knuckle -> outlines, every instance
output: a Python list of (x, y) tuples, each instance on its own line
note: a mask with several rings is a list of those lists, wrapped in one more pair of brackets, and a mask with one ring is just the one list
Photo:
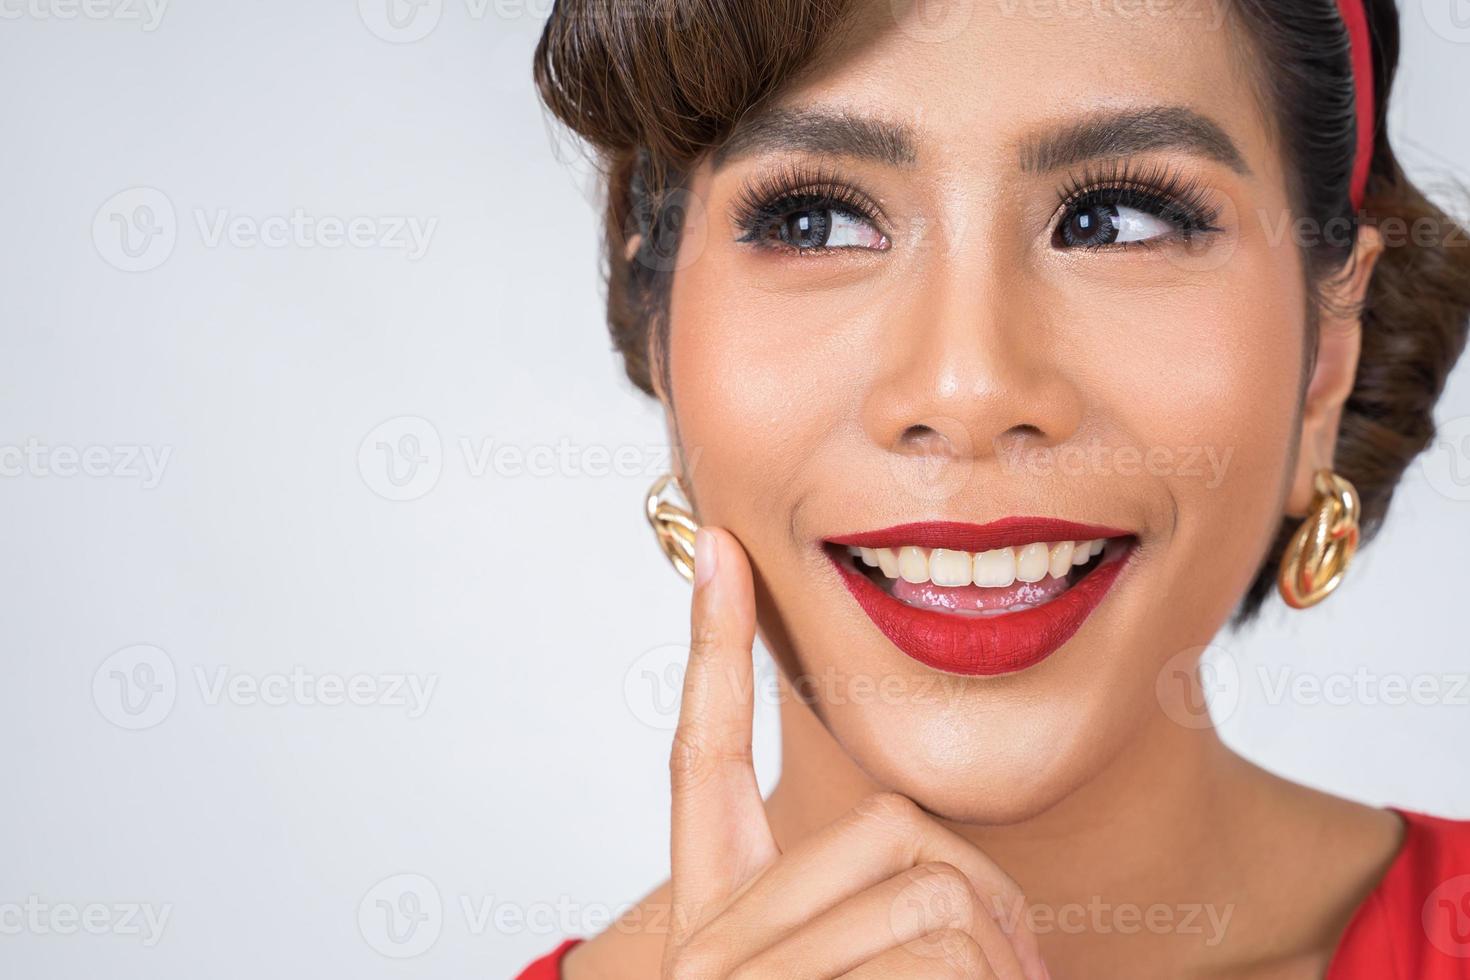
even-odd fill
[(687, 726), (681, 725), (676, 729), (672, 743), (669, 760), (670, 777), (676, 789), (699, 785), (706, 779), (710, 771), (710, 755), (705, 746), (705, 739)]
[(967, 927), (981, 911), (979, 898), (966, 875), (956, 867), (944, 862), (929, 862), (918, 866), (909, 873), (917, 895), (910, 895), (910, 900), (918, 899), (933, 918), (961, 928)]
[(716, 620), (711, 617), (703, 617), (691, 623), (690, 642), (690, 657), (704, 657), (708, 656), (720, 648), (723, 638), (721, 630)]
[(724, 744), (701, 733), (697, 727), (681, 725), (675, 732), (669, 756), (669, 768), (671, 783), (675, 789), (689, 789), (701, 785), (725, 767), (735, 765), (753, 768), (753, 751), (751, 742), (747, 739)]

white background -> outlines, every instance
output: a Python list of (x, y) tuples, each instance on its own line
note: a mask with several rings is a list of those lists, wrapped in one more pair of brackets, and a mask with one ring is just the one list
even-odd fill
[[(61, 0), (1, 0), (0, 447), (63, 450), (56, 466), (29, 460), (0, 479), (0, 760), (0, 974), (17, 977), (505, 976), (566, 933), (585, 933), (666, 875), (665, 765), (687, 591), (660, 558), (640, 514), (642, 492), (666, 463), (658, 412), (625, 382), (604, 334), (588, 169), (550, 131), (534, 98), (528, 65), (548, 0), (434, 0), (397, 28), (379, 1), (176, 2), (155, 23), (142, 5)], [(1451, 690), (1469, 669), (1464, 611), (1470, 520), (1470, 375), (1463, 368), (1441, 406), (1451, 436), (1408, 474), (1384, 536), (1355, 563), (1343, 592), (1308, 615), (1273, 609), (1251, 634), (1223, 637), (1216, 710), (1231, 743), (1274, 770), (1357, 798), (1470, 817), (1470, 692)], [(1411, 0), (1393, 132), (1415, 173), (1435, 185), (1470, 173), (1463, 95), (1470, 90), (1470, 28), (1457, 28), (1447, 3)], [(365, 218), (366, 246), (323, 244), (333, 231), (272, 246), (242, 236), (298, 209), (312, 220)], [(1339, 702), (1270, 691), (1286, 670), (1313, 683), (1363, 669), (1370, 689)], [(1438, 703), (1384, 705), (1384, 676), (1439, 685)], [(428, 460), (403, 487), (391, 483), (385, 449), (413, 451)], [(764, 706), (756, 740), (764, 784), (775, 778), (772, 712)], [(172, 231), (127, 256), (117, 219)], [(170, 916), (154, 945), (136, 930), (129, 904)], [(404, 914), (419, 900), (418, 931), (389, 933), (382, 901)], [(409, 255), (392, 219), (417, 222), (428, 248)], [(66, 934), (68, 910), (91, 915), (101, 935)], [(91, 448), (91, 474), (67, 475), (66, 451)], [(391, 686), (408, 678), (433, 686), (423, 704)], [(319, 704), (355, 682), (366, 704)]]

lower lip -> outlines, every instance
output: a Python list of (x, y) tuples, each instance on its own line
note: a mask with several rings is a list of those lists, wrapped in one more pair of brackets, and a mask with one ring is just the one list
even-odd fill
[(1031, 609), (989, 617), (970, 617), (915, 608), (897, 600), (837, 555), (830, 556), (843, 581), (865, 613), (893, 644), (912, 659), (938, 670), (965, 675), (996, 675), (1019, 671), (1039, 663), (1063, 647), (1108, 593), (1133, 551), (1132, 541), (1121, 554), (1105, 554), (1103, 562), (1055, 599)]

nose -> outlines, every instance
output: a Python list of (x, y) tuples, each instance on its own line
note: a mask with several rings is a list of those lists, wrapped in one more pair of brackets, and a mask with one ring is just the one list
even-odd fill
[(932, 466), (948, 460), (970, 462), (1061, 445), (1077, 433), (1086, 409), (1068, 350), (1065, 324), (1048, 315), (1044, 288), (1025, 289), (1025, 276), (992, 253), (965, 261), (954, 260), (928, 268), (905, 287), (901, 307), (886, 319), (877, 368), (864, 403), (864, 426), (871, 441), (895, 456), (925, 457)]

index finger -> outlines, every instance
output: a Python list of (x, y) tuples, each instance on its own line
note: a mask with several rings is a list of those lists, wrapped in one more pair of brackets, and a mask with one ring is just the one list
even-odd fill
[(675, 935), (686, 934), (721, 908), (747, 878), (771, 862), (778, 854), (754, 773), (751, 746), (754, 695), (752, 657), (756, 618), (752, 574), (743, 550), (733, 536), (721, 529), (701, 528), (697, 534), (690, 650), (670, 762), (672, 798), (671, 851)]

